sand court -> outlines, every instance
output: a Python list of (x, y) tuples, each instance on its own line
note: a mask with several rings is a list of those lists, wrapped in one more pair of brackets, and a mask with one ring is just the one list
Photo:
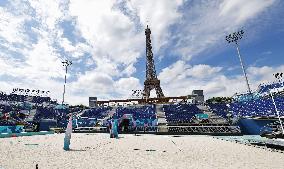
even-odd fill
[(109, 133), (72, 133), (70, 151), (64, 151), (63, 146), (64, 134), (56, 134), (26, 137), (4, 138), (0, 139), (0, 168), (9, 169), (16, 169), (35, 168), (37, 163), (40, 169), (49, 168), (277, 168), (284, 165), (284, 154), (254, 147), (216, 139), (210, 136), (194, 136), (184, 135), (176, 137), (175, 136), (144, 134), (140, 134), (136, 136), (131, 134), (120, 134), (119, 139), (109, 138)]

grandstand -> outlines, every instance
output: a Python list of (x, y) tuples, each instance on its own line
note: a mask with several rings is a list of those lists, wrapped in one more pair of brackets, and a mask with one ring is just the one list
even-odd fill
[(207, 105), (209, 106), (209, 107), (212, 112), (217, 115), (224, 118), (228, 118), (228, 113), (229, 111), (227, 106), (226, 103), (211, 103)]
[(210, 108), (215, 114), (220, 116), (235, 124), (241, 126), (243, 132), (247, 134), (260, 134), (261, 128), (266, 125), (270, 123), (275, 123), (276, 120), (278, 120), (278, 114), (279, 118), (283, 118), (284, 114), (284, 100), (283, 87), (283, 82), (278, 82), (263, 84), (259, 85), (259, 89), (250, 94), (248, 93), (234, 95), (232, 101), (228, 102), (209, 103), (207, 104)]
[[(233, 116), (250, 117), (276, 117), (277, 114), (271, 97), (262, 97), (258, 98), (243, 102), (237, 102), (229, 104), (228, 107), (232, 113)], [(284, 100), (284, 96), (281, 94), (276, 94), (278, 95), (274, 95), (274, 97), (275, 103), (279, 111), (281, 117), (282, 116), (284, 115), (284, 106), (283, 104)]]
[[(75, 109), (76, 110), (80, 113), (75, 113), (77, 114), (73, 115), (73, 126), (74, 130), (90, 129), (95, 127), (98, 123), (103, 124), (102, 120), (103, 121), (109, 115), (109, 111), (113, 108), (109, 107), (93, 107), (95, 108), (81, 110)], [(72, 112), (77, 112), (73, 110)], [(104, 125), (100, 125), (102, 126)]]
[(100, 119), (105, 118), (103, 117), (107, 116), (109, 110), (110, 112), (111, 108), (112, 107), (94, 107), (96, 108), (87, 109), (83, 110), (83, 111), (80, 116), (83, 117), (93, 118)]
[(283, 91), (284, 83), (283, 81), (276, 81), (278, 82), (274, 82), (263, 84), (261, 84), (258, 86), (257, 93), (264, 94), (262, 93), (267, 93), (265, 94), (269, 93), (269, 90), (274, 89), (280, 89), (278, 90)]
[[(270, 84), (261, 88), (260, 93), (254, 92), (253, 96), (247, 97), (244, 100), (244, 95), (239, 95), (241, 99), (234, 99), (236, 100), (230, 103), (212, 103), (208, 104), (212, 111), (218, 115), (224, 118), (233, 117), (241, 117), (245, 118), (250, 117), (276, 117), (277, 113), (275, 107), (276, 104), (276, 106), (279, 112), (280, 116), (284, 116), (284, 97), (283, 93), (280, 92), (273, 94), (274, 101), (276, 102), (274, 106), (273, 101), (271, 95), (259, 95), (264, 93), (268, 89), (270, 90), (275, 88), (270, 88), (273, 87), (279, 87), (279, 86), (278, 82), (276, 86), (276, 84)], [(258, 96), (259, 97), (254, 97), (254, 96)]]
[[(157, 106), (157, 104), (146, 104), (119, 106), (109, 107), (111, 106), (99, 106), (91, 108), (76, 106), (71, 107), (55, 103), (48, 97), (36, 96), (20, 95), (13, 93), (9, 95), (2, 94), (0, 107), (2, 112), (8, 115), (10, 119), (1, 121), (2, 124), (9, 125), (24, 124), (27, 131), (31, 131), (50, 130), (50, 128), (65, 128), (67, 124), (67, 118), (69, 113), (73, 113), (73, 126), (74, 130), (91, 129), (98, 127), (105, 128), (109, 128), (109, 121), (112, 119), (119, 119), (121, 126), (126, 125), (127, 131), (161, 131), (167, 132), (168, 131), (177, 131), (176, 126), (188, 126), (197, 124), (202, 126), (205, 121), (198, 121), (198, 118), (202, 117), (206, 117), (205, 120), (208, 119), (208, 115), (210, 115), (209, 119), (213, 119), (214, 114), (207, 110), (198, 108), (202, 105), (193, 104), (185, 102), (188, 97), (177, 97), (173, 99), (181, 99), (181, 101), (177, 103), (161, 104)], [(199, 128), (194, 131), (201, 131)], [(159, 112), (159, 117), (157, 116), (157, 112)], [(207, 126), (210, 123), (206, 122)], [(174, 130), (172, 126), (176, 127)]]
[(155, 106), (153, 105), (144, 105), (142, 106), (137, 106), (123, 107), (119, 107), (116, 109), (116, 113), (114, 114), (114, 118), (119, 118), (123, 117), (124, 114), (132, 114), (133, 118), (136, 122), (137, 125), (144, 125), (144, 123), (152, 124), (153, 121), (156, 120), (156, 115)]
[[(49, 120), (51, 127), (56, 120), (56, 127), (65, 128), (67, 124), (67, 118), (69, 113), (73, 113), (74, 117), (73, 124), (74, 128), (94, 127), (98, 126), (107, 127), (110, 119), (120, 119), (122, 121), (125, 116), (130, 117), (129, 126), (136, 130), (140, 129), (145, 130), (145, 127), (154, 127), (159, 128), (159, 132), (164, 130), (162, 128), (168, 128), (163, 131), (185, 131), (189, 132), (194, 131), (207, 131), (212, 130), (212, 126), (231, 126), (233, 118), (276, 118), (277, 114), (270, 95), (267, 94), (270, 89), (281, 88), (283, 83), (260, 85), (259, 89), (251, 95), (247, 94), (243, 94), (235, 95), (232, 101), (228, 102), (212, 103), (188, 103), (183, 96), (181, 101), (176, 103), (160, 104), (154, 104), (156, 103), (134, 105), (118, 106), (99, 106), (91, 108), (75, 107), (62, 106), (51, 100), (51, 97), (41, 96), (37, 96), (19, 95), (14, 93), (10, 94), (1, 93), (0, 98), (1, 123), (7, 125), (24, 124), (28, 126), (28, 124), (39, 125), (44, 122), (47, 126)], [(284, 116), (284, 96), (281, 92), (274, 95), (275, 103), (279, 111), (280, 116)], [(3, 120), (3, 114), (10, 119)], [(201, 129), (200, 126), (206, 126)]]
[(179, 104), (174, 104), (164, 105), (163, 107), (166, 117), (167, 122), (171, 124), (176, 123), (190, 123), (192, 122), (192, 118), (197, 114), (199, 114), (204, 113), (194, 104), (186, 104), (183, 103)]
[[(39, 90), (37, 90), (38, 95), (28, 95), (28, 92), (24, 93), (23, 92), (17, 93), (15, 89), (11, 94), (7, 94), (3, 92), (0, 92), (0, 111), (1, 117), (0, 121), (2, 126), (24, 125), (27, 131), (29, 127), (32, 127), (31, 131), (38, 130), (39, 128), (39, 124), (42, 120), (51, 119), (56, 120), (58, 126), (64, 127), (66, 124), (66, 115), (68, 111), (64, 110), (64, 111), (56, 109), (57, 104), (56, 101), (52, 101), (51, 98), (45, 95), (41, 94)], [(21, 89), (20, 91), (26, 91), (28, 90)], [(30, 91), (36, 91), (35, 89)]]
[(6, 94), (2, 92), (0, 94), (0, 99), (1, 101), (14, 102), (27, 102), (36, 104), (40, 104), (47, 103), (56, 104), (56, 101), (52, 101), (50, 97), (34, 96), (25, 95), (11, 94)]

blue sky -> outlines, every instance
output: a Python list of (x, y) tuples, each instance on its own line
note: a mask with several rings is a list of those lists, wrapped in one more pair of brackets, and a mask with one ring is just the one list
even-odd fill
[(274, 81), (272, 73), (284, 71), (283, 41), (284, 33), (284, 2), (280, 0), (157, 0), (65, 0), (57, 1), (35, 0), (0, 0), (0, 90), (10, 93), (13, 88), (25, 88), (46, 90), (51, 91), (50, 96), (60, 101), (63, 89), (64, 71), (61, 61), (65, 59), (73, 60), (73, 65), (69, 68), (66, 101), (70, 104), (88, 104), (88, 96), (96, 96), (101, 100), (117, 98), (129, 98), (132, 90), (142, 89), (145, 76), (145, 38), (144, 29), (148, 23), (152, 31), (152, 42), (157, 74), (164, 92), (166, 96), (189, 95), (193, 89), (203, 89), (207, 98), (215, 96), (231, 96), (237, 92), (246, 92), (246, 87), (235, 47), (225, 41), (225, 36), (242, 28), (245, 32), (244, 37), (240, 42), (240, 47), (251, 87), (255, 91), (259, 84)]

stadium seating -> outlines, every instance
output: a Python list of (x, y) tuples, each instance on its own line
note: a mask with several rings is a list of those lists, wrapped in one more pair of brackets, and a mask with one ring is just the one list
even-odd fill
[(258, 93), (265, 93), (269, 91), (271, 89), (279, 88), (284, 87), (284, 82), (275, 82), (273, 83), (267, 84), (263, 84), (259, 85)]
[(21, 102), (25, 102), (25, 101), (38, 104), (41, 104), (45, 102), (51, 102), (51, 98), (49, 97), (34, 96), (22, 95), (14, 94), (10, 94), (0, 93), (0, 101), (8, 101)]
[[(231, 103), (216, 103), (212, 104), (212, 103), (208, 105), (213, 113), (214, 113), (219, 116), (226, 118), (227, 114), (228, 113), (232, 114), (233, 117), (276, 117), (277, 113), (274, 105), (269, 91), (273, 89), (280, 89), (284, 86), (284, 82), (272, 82), (274, 83), (266, 84), (260, 84), (259, 89), (251, 94), (250, 93), (240, 94), (233, 97), (235, 101)], [(277, 92), (279, 93), (273, 95), (276, 107), (278, 110), (280, 116), (284, 116), (284, 96), (281, 92)]]
[(123, 107), (119, 107), (116, 109), (116, 113), (114, 114), (114, 118), (120, 119), (124, 114), (132, 114), (134, 121), (135, 119), (136, 125), (137, 126), (144, 126), (146, 123), (148, 126), (152, 126), (157, 124), (156, 115), (156, 110), (154, 105), (144, 105), (146, 106), (141, 106)]
[[(51, 101), (50, 97), (32, 96), (0, 93), (0, 126), (13, 125), (28, 121), (26, 116), (31, 116), (31, 121), (37, 123), (44, 119), (52, 119), (57, 121), (57, 127), (66, 127), (68, 120), (68, 113), (73, 112), (81, 112), (80, 116), (76, 116), (76, 127), (83, 127), (94, 126), (99, 119), (103, 119), (105, 120), (109, 117), (109, 113), (112, 108), (110, 107), (99, 107), (87, 109), (79, 106), (70, 108), (59, 105), (55, 102)], [(254, 92), (253, 95), (247, 93), (241, 95), (237, 95), (235, 100), (231, 103), (212, 103), (208, 104), (212, 112), (221, 117), (228, 118), (228, 113), (235, 117), (276, 117), (277, 113), (271, 97), (268, 92), (270, 89), (279, 88), (283, 86), (283, 82), (260, 85), (260, 86), (258, 91)], [(157, 126), (156, 108), (155, 105), (144, 105), (142, 106), (137, 106), (117, 107), (114, 114), (113, 118), (119, 119), (125, 114), (131, 114), (137, 127), (152, 126)], [(191, 123), (193, 119), (197, 114), (202, 114), (203, 112), (194, 104), (181, 103), (177, 104), (162, 105), (168, 123), (183, 124)], [(284, 96), (281, 92), (274, 95), (275, 104), (279, 112), (280, 116), (284, 116)]]
[[(263, 97), (244, 102), (237, 102), (229, 104), (229, 108), (233, 115), (233, 116), (250, 117), (274, 117), (277, 115), (276, 110), (271, 97), (267, 96), (268, 97)], [(279, 112), (280, 116), (283, 116), (284, 114), (284, 96), (278, 94), (274, 96), (275, 104)]]
[(84, 110), (82, 114), (81, 113), (81, 117), (85, 117), (94, 118), (101, 119), (105, 117), (111, 109), (110, 107), (95, 107), (97, 108), (93, 108)]
[[(95, 108), (87, 109), (83, 110), (83, 111), (80, 116), (76, 117), (74, 115), (73, 122), (72, 120), (74, 129), (75, 128), (80, 127), (94, 127), (98, 119), (102, 119), (106, 117), (111, 109), (111, 107), (97, 107)], [(82, 110), (79, 108), (75, 108), (71, 111), (75, 112), (79, 112)]]
[[(272, 96), (268, 95), (264, 97), (254, 98), (250, 100), (244, 101), (234, 101), (236, 102), (225, 104), (227, 103), (220, 103), (210, 104), (208, 105), (213, 113), (222, 117), (227, 118), (227, 113), (231, 113), (233, 117), (276, 117), (277, 113), (271, 97)], [(280, 116), (284, 116), (284, 97), (283, 95), (279, 93), (273, 96), (274, 98), (275, 104)]]
[(81, 118), (77, 118), (72, 121), (72, 124), (73, 128), (84, 127), (94, 127), (96, 124), (97, 120), (96, 118), (80, 117)]
[(38, 122), (43, 119), (53, 119), (57, 120), (57, 123), (58, 127), (66, 127), (67, 123), (67, 115), (69, 112), (69, 110), (67, 109), (56, 109), (53, 107), (38, 107), (35, 115), (33, 120), (34, 122)]
[(228, 107), (227, 107), (226, 103), (218, 103), (212, 104), (212, 103), (207, 105), (209, 106), (209, 107), (212, 112), (221, 117), (225, 118), (229, 117), (227, 115), (229, 111)]
[(193, 116), (197, 115), (195, 114), (199, 114), (204, 113), (194, 104), (174, 104), (170, 105), (165, 105), (164, 104), (163, 109), (165, 113), (167, 122), (172, 123), (190, 123)]

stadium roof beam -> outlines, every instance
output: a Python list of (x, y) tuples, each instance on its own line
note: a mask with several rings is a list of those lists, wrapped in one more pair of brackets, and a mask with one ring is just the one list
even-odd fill
[(130, 102), (138, 102), (138, 104), (156, 103), (159, 104), (164, 103), (169, 104), (174, 103), (173, 100), (187, 101), (187, 100), (192, 98), (196, 96), (193, 95), (189, 95), (187, 96), (183, 96), (171, 97), (155, 98), (144, 98), (128, 99), (122, 100), (124, 99), (109, 100), (101, 101), (97, 101), (97, 104), (100, 105), (112, 103)]
[(236, 45), (237, 50), (239, 59), (240, 61), (241, 67), (243, 71), (244, 76), (246, 81), (247, 87), (250, 94), (252, 93), (250, 88), (246, 72), (244, 66), (241, 56), (239, 48), (238, 40), (242, 39), (244, 32), (245, 31), (241, 30), (237, 32), (235, 32), (233, 33), (228, 35), (227, 37), (226, 35), (226, 41), (229, 43), (235, 43)]

